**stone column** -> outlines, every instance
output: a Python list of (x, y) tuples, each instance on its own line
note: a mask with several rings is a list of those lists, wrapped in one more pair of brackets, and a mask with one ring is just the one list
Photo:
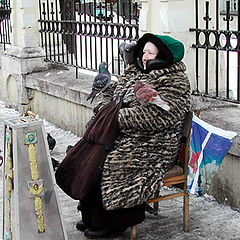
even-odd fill
[(12, 38), (12, 45), (18, 46), (21, 47), (39, 47), (40, 43), (40, 35), (38, 29), (38, 20), (39, 16), (38, 7), (38, 1), (26, 0), (19, 0), (17, 1), (11, 1), (12, 5), (12, 19), (11, 17), (12, 23), (12, 27), (13, 31)]
[(28, 101), (29, 93), (25, 86), (25, 76), (29, 73), (46, 69), (47, 65), (44, 61), (44, 52), (40, 45), (40, 37), (38, 25), (39, 12), (38, 11), (38, 1), (26, 0), (20, 0), (16, 1), (11, 1), (12, 7), (11, 5), (12, 10), (11, 19), (12, 28), (11, 45), (6, 45), (7, 49), (1, 54), (1, 60), (2, 80), (1, 78), (2, 91), (0, 99), (6, 102), (6, 104), (19, 110), (25, 112)]
[(150, 21), (149, 20), (149, 1), (147, 0), (140, 0), (139, 3), (140, 5), (141, 3), (141, 7), (139, 19), (139, 33), (140, 37), (145, 33), (150, 30), (147, 29), (149, 29), (148, 25)]

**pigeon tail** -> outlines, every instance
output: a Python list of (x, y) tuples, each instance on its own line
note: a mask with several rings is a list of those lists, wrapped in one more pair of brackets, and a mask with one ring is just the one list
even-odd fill
[(96, 91), (92, 91), (88, 97), (87, 97), (86, 101), (89, 101), (87, 100), (91, 99), (90, 103), (92, 104), (93, 101), (95, 97), (98, 92)]

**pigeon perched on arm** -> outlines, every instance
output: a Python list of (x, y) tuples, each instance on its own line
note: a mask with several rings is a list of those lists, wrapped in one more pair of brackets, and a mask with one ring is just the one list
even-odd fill
[(136, 81), (136, 83), (134, 87), (134, 91), (136, 98), (140, 103), (143, 106), (145, 106), (149, 104), (154, 104), (162, 108), (163, 110), (168, 111), (170, 110), (170, 108), (168, 104), (160, 98), (159, 93), (155, 90), (153, 85), (149, 84), (145, 84), (139, 81)]
[(99, 66), (99, 73), (95, 78), (93, 82), (91, 94), (87, 97), (86, 101), (87, 100), (91, 99), (91, 103), (92, 103), (96, 95), (101, 93), (103, 91), (109, 86), (111, 79), (111, 75), (107, 68), (107, 64), (105, 62), (101, 62)]
[(136, 44), (135, 42), (125, 43), (127, 42), (122, 42), (119, 47), (119, 51), (120, 55), (122, 58), (124, 62), (124, 67), (133, 63), (133, 57), (134, 49)]

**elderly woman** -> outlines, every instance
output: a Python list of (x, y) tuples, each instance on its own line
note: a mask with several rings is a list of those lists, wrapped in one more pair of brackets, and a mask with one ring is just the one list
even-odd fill
[[(112, 83), (102, 94), (98, 105), (95, 109), (96, 112), (108, 103), (119, 97), (123, 100), (123, 104), (117, 116), (119, 131), (112, 150), (107, 154), (103, 165), (101, 179), (99, 186), (96, 186), (94, 194), (91, 198), (81, 201), (80, 207), (82, 215), (82, 220), (77, 225), (78, 229), (84, 231), (87, 238), (100, 238), (113, 231), (121, 231), (130, 226), (135, 225), (143, 221), (145, 217), (145, 202), (150, 198), (154, 197), (154, 193), (160, 189), (165, 172), (169, 170), (173, 165), (178, 155), (183, 124), (185, 117), (185, 113), (189, 110), (190, 104), (190, 86), (189, 81), (185, 72), (186, 68), (182, 60), (184, 53), (184, 48), (182, 43), (168, 36), (155, 35), (147, 33), (138, 40), (134, 52), (134, 63), (127, 67), (118, 82)], [(167, 111), (154, 104), (149, 104), (143, 107), (136, 98), (134, 91), (134, 87), (137, 81), (147, 84), (152, 84), (164, 102), (171, 108)]]

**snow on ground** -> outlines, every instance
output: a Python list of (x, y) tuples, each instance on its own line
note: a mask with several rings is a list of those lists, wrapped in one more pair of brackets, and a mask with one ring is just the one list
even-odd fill
[[(186, 233), (182, 232), (182, 198), (174, 199), (160, 202), (159, 214), (157, 216), (146, 214), (146, 220), (137, 226), (137, 240), (200, 240), (217, 240), (221, 239), (240, 240), (240, 212), (232, 210), (231, 208), (217, 203), (214, 198), (208, 195), (202, 197), (190, 196), (190, 216), (189, 220), (190, 232)], [(64, 222), (65, 224), (69, 240), (85, 239), (84, 234), (76, 230), (75, 225), (81, 216), (77, 211), (77, 202), (69, 197), (60, 189), (58, 189), (58, 193), (62, 210)], [(73, 145), (80, 139), (75, 135), (68, 131), (63, 130), (57, 127), (53, 124), (43, 120), (45, 131), (48, 132), (56, 139), (57, 143), (51, 154), (51, 156), (60, 161), (64, 158), (67, 145)], [(0, 101), (0, 149), (3, 149), (3, 120), (13, 118), (21, 116), (15, 109), (6, 108), (4, 103)], [(130, 227), (126, 232), (118, 234), (112, 235), (106, 239), (125, 240), (130, 239)], [(2, 209), (2, 205), (3, 199), (2, 194), (3, 180), (2, 171), (0, 171), (0, 210)], [(2, 211), (0, 211), (0, 239), (2, 238)], [(170, 191), (177, 191), (173, 189), (164, 188), (162, 192), (166, 193)]]

